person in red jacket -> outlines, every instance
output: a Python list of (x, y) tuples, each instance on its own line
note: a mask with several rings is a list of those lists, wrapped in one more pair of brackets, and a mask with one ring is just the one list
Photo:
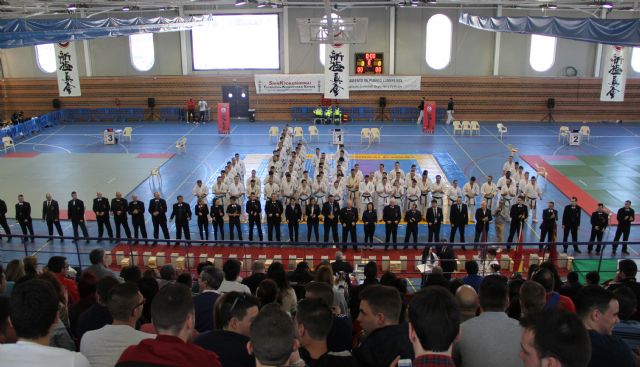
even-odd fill
[(62, 285), (66, 288), (70, 304), (78, 302), (80, 298), (78, 288), (76, 283), (74, 280), (67, 277), (66, 273), (69, 267), (66, 257), (60, 256), (54, 256), (49, 259), (47, 266), (47, 270), (52, 273), (53, 273), (60, 283)]
[(195, 113), (196, 103), (191, 97), (187, 103), (187, 123), (191, 122), (195, 122)]

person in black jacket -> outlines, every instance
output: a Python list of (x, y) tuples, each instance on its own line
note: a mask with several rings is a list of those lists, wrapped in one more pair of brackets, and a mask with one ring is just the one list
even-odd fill
[(385, 206), (383, 210), (383, 220), (385, 223), (385, 252), (388, 248), (390, 239), (393, 241), (393, 248), (397, 250), (397, 232), (398, 224), (401, 219), (401, 214), (400, 207), (396, 204), (396, 200), (392, 198), (389, 205)]
[[(519, 196), (516, 203), (510, 209), (510, 215), (511, 221), (510, 226), (510, 230), (508, 238), (508, 243), (512, 243), (514, 236), (520, 237), (520, 232), (526, 222), (528, 215), (528, 210), (527, 206), (523, 204), (523, 197)], [(510, 250), (511, 245), (507, 245), (507, 250)]]
[[(7, 208), (6, 202), (1, 199), (0, 200), (0, 225), (4, 230), (8, 238), (8, 241), (11, 241), (12, 237), (11, 235), (11, 231), (6, 218)], [(0, 236), (0, 241), (2, 238), (2, 236)]]
[(440, 242), (439, 233), (440, 235), (440, 228), (443, 221), (443, 215), (442, 208), (437, 206), (437, 200), (433, 199), (431, 202), (431, 206), (427, 209), (425, 217), (428, 225), (428, 242)]
[(200, 240), (209, 240), (209, 224), (208, 220), (209, 214), (209, 210), (208, 206), (206, 202), (206, 198), (199, 198), (197, 204), (194, 209), (194, 214), (196, 215), (198, 228), (199, 232)]
[(113, 234), (112, 229), (110, 223), (109, 215), (110, 207), (109, 200), (103, 197), (101, 192), (97, 192), (93, 202), (92, 210), (93, 210), (95, 214), (98, 227), (98, 242), (101, 242), (104, 232), (104, 228), (106, 228), (109, 239), (113, 242)]
[(282, 204), (277, 198), (277, 194), (271, 194), (271, 200), (266, 202), (265, 207), (265, 212), (267, 217), (268, 231), (268, 241), (273, 241), (273, 233), (275, 229), (276, 241), (281, 241), (281, 233), (280, 228), (282, 216), (284, 209)]
[(347, 200), (345, 207), (341, 209), (339, 218), (342, 225), (342, 240), (343, 244), (342, 247), (343, 251), (347, 249), (347, 239), (350, 233), (350, 240), (352, 244), (353, 249), (357, 251), (357, 242), (356, 227), (356, 223), (358, 219), (358, 212), (357, 208), (353, 207), (353, 204), (351, 200)]
[[(61, 227), (60, 220), (59, 205), (57, 201), (52, 199), (52, 195), (49, 193), (46, 194), (46, 199), (43, 203), (42, 216), (43, 220), (46, 221), (49, 237), (49, 241), (53, 241), (53, 228), (55, 224), (55, 226), (59, 236), (63, 237), (63, 232)], [(62, 238), (61, 241), (65, 241)]]
[(329, 195), (327, 202), (323, 204), (322, 212), (324, 219), (324, 242), (327, 243), (329, 242), (329, 231), (332, 231), (333, 238), (333, 242), (336, 243), (339, 241), (337, 229), (338, 225), (338, 219), (340, 208), (339, 204), (334, 201), (333, 195)]
[(88, 242), (88, 231), (86, 226), (84, 214), (85, 212), (85, 207), (83, 201), (77, 198), (77, 193), (74, 191), (71, 193), (72, 199), (68, 201), (68, 217), (72, 223), (74, 239), (74, 243), (79, 240), (79, 235), (78, 228), (80, 228), (86, 241)]
[(408, 245), (406, 245), (409, 241), (411, 235), (413, 237), (414, 249), (418, 249), (417, 244), (416, 246), (418, 235), (418, 225), (422, 218), (422, 213), (417, 209), (417, 205), (415, 202), (411, 204), (411, 207), (405, 214), (406, 230), (404, 242), (405, 244), (404, 249), (408, 249)]
[[(487, 240), (490, 224), (493, 218), (491, 212), (487, 207), (486, 201), (481, 201), (481, 207), (476, 210), (475, 215), (476, 224), (475, 225), (475, 233), (474, 242), (476, 243), (482, 240), (482, 242), (487, 242)], [(474, 245), (474, 249), (477, 249), (477, 245)]]
[[(145, 206), (143, 202), (138, 200), (137, 194), (132, 194), (131, 199), (128, 206), (128, 212), (131, 217), (134, 232), (135, 244), (138, 244), (139, 234), (140, 233), (143, 239), (147, 240), (147, 235), (145, 221), (144, 216), (145, 210)], [(145, 244), (147, 243), (145, 240)]]
[[(189, 222), (191, 219), (191, 211), (189, 203), (183, 203), (183, 196), (178, 194), (177, 199), (177, 203), (173, 204), (172, 214), (171, 212), (170, 221), (175, 219), (176, 231), (176, 239), (181, 240), (183, 232), (186, 240), (190, 240)], [(178, 240), (175, 246), (179, 246), (180, 242)], [(189, 243), (186, 244), (190, 245)]]
[(440, 266), (442, 269), (443, 275), (447, 280), (451, 279), (452, 275), (457, 269), (455, 253), (453, 248), (445, 241), (447, 240), (442, 240), (440, 244), (436, 246), (436, 250), (437, 255), (440, 260)]
[[(18, 202), (15, 206), (16, 214), (15, 216), (16, 220), (20, 225), (23, 235), (27, 236), (27, 231), (29, 231), (31, 238), (31, 242), (33, 243), (35, 238), (34, 233), (31, 214), (31, 207), (29, 202), (24, 201), (24, 197), (21, 193), (18, 197)], [(27, 241), (27, 237), (24, 236), (22, 240), (23, 243)]]
[(316, 199), (313, 197), (309, 198), (309, 203), (306, 207), (306, 211), (305, 215), (307, 224), (307, 241), (309, 242), (311, 238), (312, 230), (315, 235), (315, 239), (317, 243), (319, 240), (319, 216), (321, 212), (320, 206), (316, 203)]
[(285, 210), (285, 217), (287, 221), (290, 242), (298, 242), (299, 224), (302, 218), (302, 210), (300, 204), (298, 204), (296, 198), (292, 196), (289, 200), (289, 204), (287, 206)]
[(543, 210), (542, 215), (542, 222), (540, 226), (541, 232), (539, 249), (542, 251), (543, 247), (542, 243), (544, 243), (546, 236), (548, 244), (555, 240), (556, 232), (556, 223), (558, 219), (558, 212), (554, 208), (554, 201), (549, 201), (547, 209)]
[(250, 199), (247, 201), (245, 210), (247, 214), (248, 218), (249, 228), (249, 241), (253, 241), (253, 230), (254, 226), (257, 227), (258, 236), (260, 241), (263, 242), (263, 234), (261, 224), (261, 218), (262, 210), (261, 206), (260, 201), (256, 199), (255, 193), (250, 193)]
[(214, 198), (210, 212), (210, 215), (212, 219), (212, 223), (214, 232), (214, 238), (217, 242), (218, 238), (218, 232), (220, 232), (220, 240), (224, 240), (224, 217), (225, 213), (223, 204), (222, 203), (222, 199), (218, 198)]
[[(170, 239), (169, 231), (167, 226), (167, 222), (166, 213), (168, 209), (167, 206), (166, 201), (160, 197), (160, 192), (154, 192), (154, 198), (150, 200), (148, 211), (152, 216), (152, 220), (154, 231), (154, 238), (156, 241), (159, 237), (159, 231), (162, 227), (163, 235), (166, 240)], [(154, 241), (154, 246), (158, 242)]]
[(362, 215), (362, 220), (364, 224), (363, 226), (364, 230), (364, 242), (369, 243), (368, 248), (373, 248), (373, 237), (375, 233), (375, 229), (378, 218), (377, 217), (377, 213), (372, 202), (368, 202), (365, 210)]
[(116, 192), (116, 197), (111, 200), (111, 208), (110, 208), (113, 213), (115, 230), (116, 230), (116, 238), (121, 238), (120, 226), (124, 227), (123, 228), (127, 239), (131, 239), (131, 234), (130, 229), (128, 223), (128, 219), (127, 215), (128, 211), (128, 204), (127, 200), (123, 198), (121, 192)]
[(581, 213), (581, 207), (577, 203), (577, 198), (572, 196), (571, 200), (571, 204), (566, 206), (563, 211), (562, 224), (564, 230), (563, 241), (563, 249), (566, 254), (568, 247), (567, 241), (570, 232), (571, 234), (575, 254), (576, 253), (582, 253), (576, 244), (575, 244), (578, 240), (577, 236), (580, 225)]
[(230, 200), (231, 200), (230, 204), (227, 206), (226, 211), (228, 217), (229, 225), (230, 236), (230, 240), (234, 241), (234, 226), (238, 235), (238, 239), (242, 241), (242, 235), (240, 223), (241, 207), (237, 202), (237, 198), (233, 195)]
[[(466, 204), (462, 204), (462, 198), (458, 196), (455, 203), (453, 203), (449, 209), (449, 218), (451, 226), (451, 231), (449, 240), (450, 244), (454, 242), (456, 230), (460, 235), (460, 242), (463, 243), (465, 242), (465, 228), (468, 222), (468, 210)], [(461, 245), (462, 250), (465, 250), (465, 246)]]
[(596, 211), (593, 212), (590, 219), (591, 231), (588, 248), (588, 253), (591, 254), (593, 247), (593, 242), (597, 240), (596, 250), (596, 254), (600, 254), (601, 248), (601, 244), (603, 237), (604, 232), (608, 226), (609, 219), (609, 215), (604, 210), (604, 203), (599, 203)]
[(635, 221), (635, 213), (631, 206), (631, 201), (626, 199), (624, 206), (618, 210), (616, 218), (617, 218), (618, 224), (614, 238), (614, 242), (612, 249), (612, 253), (615, 254), (618, 246), (618, 242), (622, 236), (624, 243), (622, 247), (622, 253), (628, 256), (627, 246), (626, 241), (627, 243), (630, 233), (631, 224)]

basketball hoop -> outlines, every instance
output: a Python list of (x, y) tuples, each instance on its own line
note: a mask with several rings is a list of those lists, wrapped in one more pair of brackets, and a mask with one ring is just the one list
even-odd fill
[[(322, 18), (298, 18), (296, 20), (298, 27), (301, 43), (322, 44), (349, 44), (366, 43), (366, 38), (368, 26), (368, 18), (342, 18), (338, 21), (329, 25), (326, 19)], [(330, 34), (333, 34), (333, 43), (331, 40)]]

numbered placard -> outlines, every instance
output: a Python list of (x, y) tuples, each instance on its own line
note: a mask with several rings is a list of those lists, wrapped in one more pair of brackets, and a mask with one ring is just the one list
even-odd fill
[(572, 146), (579, 146), (580, 144), (580, 134), (578, 133), (573, 132), (569, 133), (569, 145)]
[(113, 131), (111, 131), (105, 130), (103, 136), (103, 144), (110, 145), (115, 144), (115, 135)]
[(344, 144), (344, 139), (343, 130), (341, 129), (333, 129), (333, 133), (332, 135), (333, 139), (332, 140), (334, 145), (337, 145)]

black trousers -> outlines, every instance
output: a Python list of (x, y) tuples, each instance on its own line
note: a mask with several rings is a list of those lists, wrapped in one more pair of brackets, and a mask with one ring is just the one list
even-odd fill
[(121, 217), (117, 216), (114, 216), (114, 223), (116, 235), (116, 238), (121, 238), (121, 234), (120, 227), (123, 227), (125, 232), (126, 238), (130, 239), (131, 237), (130, 226), (129, 228), (127, 217), (125, 216)]
[(268, 241), (272, 241), (273, 239), (273, 233), (275, 229), (275, 235), (276, 241), (280, 241), (281, 239), (281, 232), (280, 227), (281, 223), (278, 219), (278, 221), (270, 219), (267, 220), (268, 228)]
[[(32, 219), (30, 218), (25, 221), (26, 220), (22, 220), (19, 222), (23, 235), (27, 236), (27, 230), (31, 236), (31, 240), (32, 242), (35, 240)], [(26, 236), (24, 239), (23, 237), (23, 242), (26, 241)]]
[[(396, 242), (397, 244), (397, 232), (398, 224), (396, 223), (393, 223), (389, 224), (385, 224), (385, 243), (389, 243), (391, 239), (391, 241), (395, 244)], [(387, 245), (386, 244), (385, 248), (389, 246)], [(396, 247), (394, 244), (394, 249)]]
[(404, 242), (408, 244), (410, 237), (412, 237), (414, 243), (417, 243), (418, 233), (418, 224), (416, 223), (414, 224), (407, 224), (406, 229)]
[(234, 227), (236, 230), (238, 235), (238, 239), (242, 241), (242, 234), (240, 225), (240, 221), (239, 217), (237, 217), (229, 220), (228, 224), (229, 226), (230, 236), (230, 240), (234, 241)]
[(489, 229), (488, 225), (485, 227), (483, 226), (479, 227), (475, 227), (474, 243), (475, 242), (479, 242), (482, 240), (482, 236), (485, 231), (485, 229), (486, 227), (487, 238)]
[(74, 241), (78, 241), (79, 237), (79, 233), (78, 229), (80, 228), (82, 231), (83, 235), (85, 239), (88, 238), (88, 232), (85, 221), (73, 220), (72, 219), (72, 224), (74, 239)]
[(290, 242), (298, 242), (299, 226), (299, 222), (288, 222), (287, 225), (288, 225), (288, 229)]
[(626, 240), (627, 242), (630, 234), (630, 225), (623, 225), (625, 226), (618, 225), (614, 238), (614, 242), (616, 242), (617, 243), (613, 244), (612, 250), (615, 251), (617, 250), (618, 244), (617, 242), (621, 239), (621, 235), (624, 242), (622, 246), (622, 251), (625, 252), (627, 251), (627, 247)]
[(132, 218), (132, 222), (134, 233), (134, 237), (136, 240), (139, 238), (139, 234), (141, 234), (142, 238), (146, 240), (147, 238), (147, 233), (145, 223), (143, 218), (138, 219), (134, 218)]
[[(182, 235), (183, 233), (186, 240), (190, 240), (190, 235), (189, 224), (188, 220), (184, 220), (182, 221), (176, 221), (175, 226), (176, 224), (176, 239), (178, 240), (182, 239)], [(180, 244), (176, 241), (176, 245)]]
[(364, 242), (367, 243), (373, 243), (373, 237), (375, 233), (375, 227), (376, 227), (375, 223), (366, 223), (368, 224), (364, 224)]
[(47, 220), (46, 222), (48, 230), (48, 233), (50, 237), (50, 240), (52, 240), (54, 225), (56, 229), (59, 236), (63, 236), (63, 232), (61, 226), (60, 221), (51, 220)]
[(197, 217), (197, 221), (200, 238), (202, 240), (209, 240), (209, 225), (207, 216)]
[(357, 244), (356, 246), (357, 241), (356, 226), (352, 225), (343, 225), (342, 230), (342, 241), (343, 243), (342, 248), (345, 249), (347, 248), (347, 240), (349, 237), (352, 244), (353, 249), (356, 250), (357, 248)]
[(598, 252), (601, 250), (601, 246), (600, 242), (602, 242), (604, 231), (605, 230), (596, 230), (592, 228), (590, 237), (589, 242), (588, 249), (589, 253), (593, 248), (593, 242), (596, 241), (598, 242), (596, 246), (596, 252)]
[(251, 217), (249, 217), (249, 222), (248, 220), (249, 226), (249, 240), (253, 242), (253, 230), (254, 226), (257, 227), (257, 231), (258, 235), (260, 241), (263, 241), (263, 234), (261, 224), (261, 220), (259, 219), (254, 219)]
[(212, 223), (214, 232), (214, 239), (218, 241), (218, 233), (220, 233), (220, 240), (224, 240), (224, 222), (223, 220), (217, 221), (214, 220)]
[(508, 251), (511, 247), (510, 243), (512, 243), (515, 236), (520, 236), (521, 223), (519, 221), (513, 220), (512, 220), (510, 224), (509, 234), (508, 239), (507, 249)]
[[(11, 231), (7, 221), (6, 217), (2, 216), (1, 218), (0, 216), (0, 225), (3, 229), (8, 238), (11, 239)], [(0, 239), (2, 238), (0, 235)]]
[(460, 242), (463, 243), (465, 242), (465, 225), (463, 225), (451, 224), (451, 231), (450, 235), (449, 242), (453, 243), (454, 241), (456, 232), (459, 232)]
[(106, 228), (109, 239), (113, 239), (113, 234), (110, 222), (109, 217), (108, 215), (104, 215), (102, 216), (96, 216), (96, 219), (98, 227), (98, 237), (101, 239), (103, 236), (105, 227)]
[[(544, 243), (546, 238), (548, 243), (551, 243), (553, 240), (553, 227), (550, 228), (546, 226), (542, 226), (541, 228), (540, 243)], [(539, 245), (539, 249), (542, 250), (543, 248), (543, 244)]]
[(152, 221), (154, 230), (153, 235), (155, 240), (159, 238), (159, 231), (161, 227), (165, 239), (170, 239), (169, 230), (168, 230), (166, 217), (162, 217), (160, 218), (157, 216), (152, 216)]
[(315, 241), (319, 243), (319, 222), (317, 219), (312, 221), (307, 220), (307, 241), (311, 241), (312, 230), (315, 235)]
[(440, 242), (439, 236), (440, 232), (440, 228), (441, 224), (439, 223), (437, 224), (433, 224), (428, 226), (428, 242), (436, 242), (436, 243)]
[[(563, 243), (564, 241), (563, 248), (565, 251), (569, 248), (568, 247), (567, 241), (569, 236), (569, 232), (571, 234), (572, 242), (577, 242), (577, 234), (578, 228), (575, 226), (567, 226), (564, 228)], [(573, 244), (574, 251), (578, 249), (578, 246), (575, 244)]]
[(333, 232), (332, 233), (333, 242), (335, 243), (339, 242), (339, 239), (337, 230), (338, 224), (336, 219), (330, 220), (328, 219), (324, 221), (324, 242), (328, 244), (329, 238), (329, 231)]

